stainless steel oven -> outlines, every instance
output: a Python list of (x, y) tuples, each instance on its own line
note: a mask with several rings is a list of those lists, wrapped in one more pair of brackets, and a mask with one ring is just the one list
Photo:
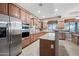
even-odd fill
[(24, 24), (23, 22), (22, 27), (22, 38), (27, 37), (31, 34), (30, 33), (29, 24)]

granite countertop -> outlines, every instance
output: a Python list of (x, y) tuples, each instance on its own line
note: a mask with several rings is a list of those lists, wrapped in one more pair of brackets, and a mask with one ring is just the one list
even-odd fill
[(55, 33), (48, 33), (44, 35), (40, 37), (39, 38), (39, 39), (50, 40), (55, 40)]

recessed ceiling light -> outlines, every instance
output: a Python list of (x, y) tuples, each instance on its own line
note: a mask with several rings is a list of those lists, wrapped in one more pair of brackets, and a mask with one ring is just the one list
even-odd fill
[(39, 13), (40, 13), (40, 10), (36, 11)]
[(55, 11), (58, 11), (58, 9), (55, 9)]
[(76, 17), (76, 19), (79, 19), (79, 17)]

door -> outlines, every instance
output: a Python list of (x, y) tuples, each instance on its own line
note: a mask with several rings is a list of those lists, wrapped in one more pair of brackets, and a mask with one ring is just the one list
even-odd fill
[(10, 18), (10, 23), (11, 21), (10, 26), (10, 55), (14, 56), (19, 54), (20, 53), (22, 49), (21, 44), (22, 34), (21, 30), (22, 28), (22, 24), (19, 19), (11, 17)]
[(0, 56), (8, 56), (9, 54), (9, 29), (8, 31), (9, 27), (8, 29), (9, 23), (9, 16), (1, 14), (0, 15)]

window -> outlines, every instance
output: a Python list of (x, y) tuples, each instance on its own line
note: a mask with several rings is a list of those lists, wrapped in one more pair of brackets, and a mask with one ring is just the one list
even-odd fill
[(53, 30), (55, 30), (57, 26), (57, 24), (53, 24)]
[(50, 30), (51, 31), (56, 29), (57, 25), (58, 24), (53, 23), (55, 24), (48, 24), (48, 30)]
[(64, 23), (64, 28), (66, 32), (69, 32), (69, 23)]
[(79, 32), (79, 22), (77, 22), (77, 32)]
[(66, 32), (75, 32), (76, 28), (76, 27), (75, 23), (77, 22), (68, 22), (70, 23), (66, 23), (64, 24), (65, 28), (64, 28)]
[(70, 22), (70, 32), (75, 32), (75, 22)]
[(51, 31), (52, 31), (53, 27), (53, 25), (52, 24), (48, 24), (48, 30)]

